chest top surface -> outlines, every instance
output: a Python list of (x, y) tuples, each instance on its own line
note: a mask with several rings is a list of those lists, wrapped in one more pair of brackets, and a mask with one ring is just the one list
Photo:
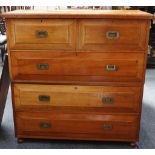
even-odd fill
[(13, 11), (2, 14), (0, 16), (6, 18), (76, 18), (101, 18), (126, 19), (152, 19), (153, 17), (153, 15), (142, 11), (136, 10), (57, 10), (49, 11), (23, 10), (15, 10), (17, 11)]

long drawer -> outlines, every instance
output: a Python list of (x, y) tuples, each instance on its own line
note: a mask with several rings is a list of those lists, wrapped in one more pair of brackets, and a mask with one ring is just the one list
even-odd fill
[[(123, 140), (128, 139), (129, 141), (137, 139), (138, 135), (137, 136), (138, 130), (138, 117), (136, 116), (124, 115), (103, 115), (85, 114), (81, 114), (59, 113), (51, 113), (45, 112), (47, 113), (33, 112), (34, 113), (28, 112), (20, 112), (16, 113), (16, 126), (18, 135), (20, 135), (24, 134), (28, 136), (30, 136), (33, 132), (33, 137), (40, 136), (48, 136), (48, 138), (68, 138), (66, 139), (72, 138), (72, 134), (74, 134), (74, 139), (78, 138), (78, 134), (84, 135), (83, 136), (83, 138), (94, 139), (107, 140)], [(82, 138), (79, 137), (81, 140)]]
[(48, 110), (52, 110), (56, 108), (58, 108), (62, 109), (67, 108), (71, 110), (77, 110), (81, 108), (83, 109), (90, 110), (96, 112), (117, 112), (115, 113), (124, 112), (122, 113), (129, 112), (139, 112), (140, 108), (140, 104), (141, 100), (140, 101), (142, 91), (141, 87), (129, 87), (95, 86), (80, 86), (76, 85), (72, 86), (66, 85), (45, 85), (23, 84), (15, 84), (13, 88), (14, 92), (15, 107), (17, 110), (24, 109), (24, 110), (29, 109)]
[(17, 19), (19, 20), (12, 19), (14, 20), (10, 20), (8, 24), (10, 36), (15, 36), (10, 38), (9, 44), (11, 49), (37, 49), (37, 50), (44, 49), (49, 49), (56, 50), (54, 49), (71, 50), (75, 50), (76, 38), (76, 24), (75, 20), (71, 19), (64, 19), (66, 20), (58, 19)]
[(67, 80), (67, 77), (76, 78), (77, 81), (83, 81), (80, 79), (85, 78), (85, 81), (94, 82), (92, 81), (99, 82), (139, 82), (143, 81), (143, 77), (144, 73), (143, 73), (145, 65), (145, 53), (116, 53), (118, 54), (110, 53), (92, 53), (88, 52), (84, 53), (58, 52), (54, 53), (45, 51), (40, 52), (20, 51), (18, 52), (11, 52), (11, 75), (13, 80), (27, 80), (40, 81), (44, 82), (51, 81), (55, 78), (56, 80), (59, 75), (59, 81)]

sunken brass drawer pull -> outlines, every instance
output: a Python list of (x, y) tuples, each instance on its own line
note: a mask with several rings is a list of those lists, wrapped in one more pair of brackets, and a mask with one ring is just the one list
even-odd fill
[(107, 32), (106, 33), (106, 38), (109, 39), (118, 39), (120, 35), (118, 31), (109, 31)]
[(109, 97), (103, 97), (102, 99), (102, 103), (107, 104), (113, 104), (114, 103), (114, 99)]
[(46, 63), (39, 63), (41, 64), (37, 64), (37, 69), (40, 70), (48, 70), (49, 69), (49, 65)]
[(112, 125), (110, 124), (104, 124), (102, 127), (103, 130), (112, 130)]
[(51, 128), (52, 127), (51, 123), (43, 122), (40, 123), (40, 128), (44, 128), (42, 129), (46, 128), (44, 129), (48, 128)]
[(106, 64), (105, 70), (108, 71), (117, 71), (118, 70), (118, 66), (114, 64), (108, 64), (107, 66)]
[(39, 95), (38, 97), (39, 101), (45, 102), (49, 102), (50, 100), (50, 96), (46, 95)]
[(46, 31), (41, 31), (37, 30), (35, 33), (36, 37), (39, 38), (47, 38), (48, 36), (48, 32)]

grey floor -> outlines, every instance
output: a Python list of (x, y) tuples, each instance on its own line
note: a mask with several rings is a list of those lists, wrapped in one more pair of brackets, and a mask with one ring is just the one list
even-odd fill
[[(14, 148), (23, 149), (74, 149), (103, 149), (115, 149), (119, 148), (117, 149), (123, 148), (121, 149), (131, 148), (128, 143), (108, 142), (80, 141), (76, 141), (46, 140), (30, 140), (24, 141), (26, 142), (22, 144), (18, 144), (15, 137), (14, 136), (14, 129), (12, 113), (11, 98), (11, 94), (10, 89), (8, 95), (7, 100), (7, 102), (1, 128), (0, 131), (0, 149), (16, 149)], [(140, 135), (139, 148), (146, 148), (144, 149), (151, 148), (155, 148), (155, 101), (154, 97), (155, 93), (155, 69), (150, 69), (152, 70), (147, 70), (145, 86), (144, 92), (143, 103), (142, 114)]]

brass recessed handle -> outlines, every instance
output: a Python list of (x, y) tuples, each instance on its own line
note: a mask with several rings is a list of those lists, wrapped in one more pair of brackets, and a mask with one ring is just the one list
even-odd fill
[(107, 104), (113, 104), (114, 103), (114, 99), (110, 97), (103, 97), (102, 99), (102, 103)]
[(47, 38), (48, 36), (48, 32), (46, 32), (48, 31), (38, 30), (35, 32), (35, 36), (38, 38)]
[(120, 33), (117, 31), (107, 31), (106, 34), (106, 38), (109, 39), (118, 39), (120, 37)]
[(36, 64), (38, 65), (36, 66), (38, 70), (48, 70), (49, 69), (49, 65), (46, 63), (38, 63), (40, 64)]
[(39, 101), (44, 102), (49, 102), (50, 100), (50, 96), (46, 95), (39, 95), (38, 97)]
[(105, 66), (105, 70), (108, 71), (117, 71), (118, 70), (118, 66), (114, 64), (108, 64)]
[(45, 122), (41, 122), (40, 124), (40, 128), (46, 129), (47, 128), (51, 128), (52, 127), (51, 123)]
[(112, 128), (113, 128), (111, 124), (104, 124), (102, 127), (103, 130), (112, 130)]

